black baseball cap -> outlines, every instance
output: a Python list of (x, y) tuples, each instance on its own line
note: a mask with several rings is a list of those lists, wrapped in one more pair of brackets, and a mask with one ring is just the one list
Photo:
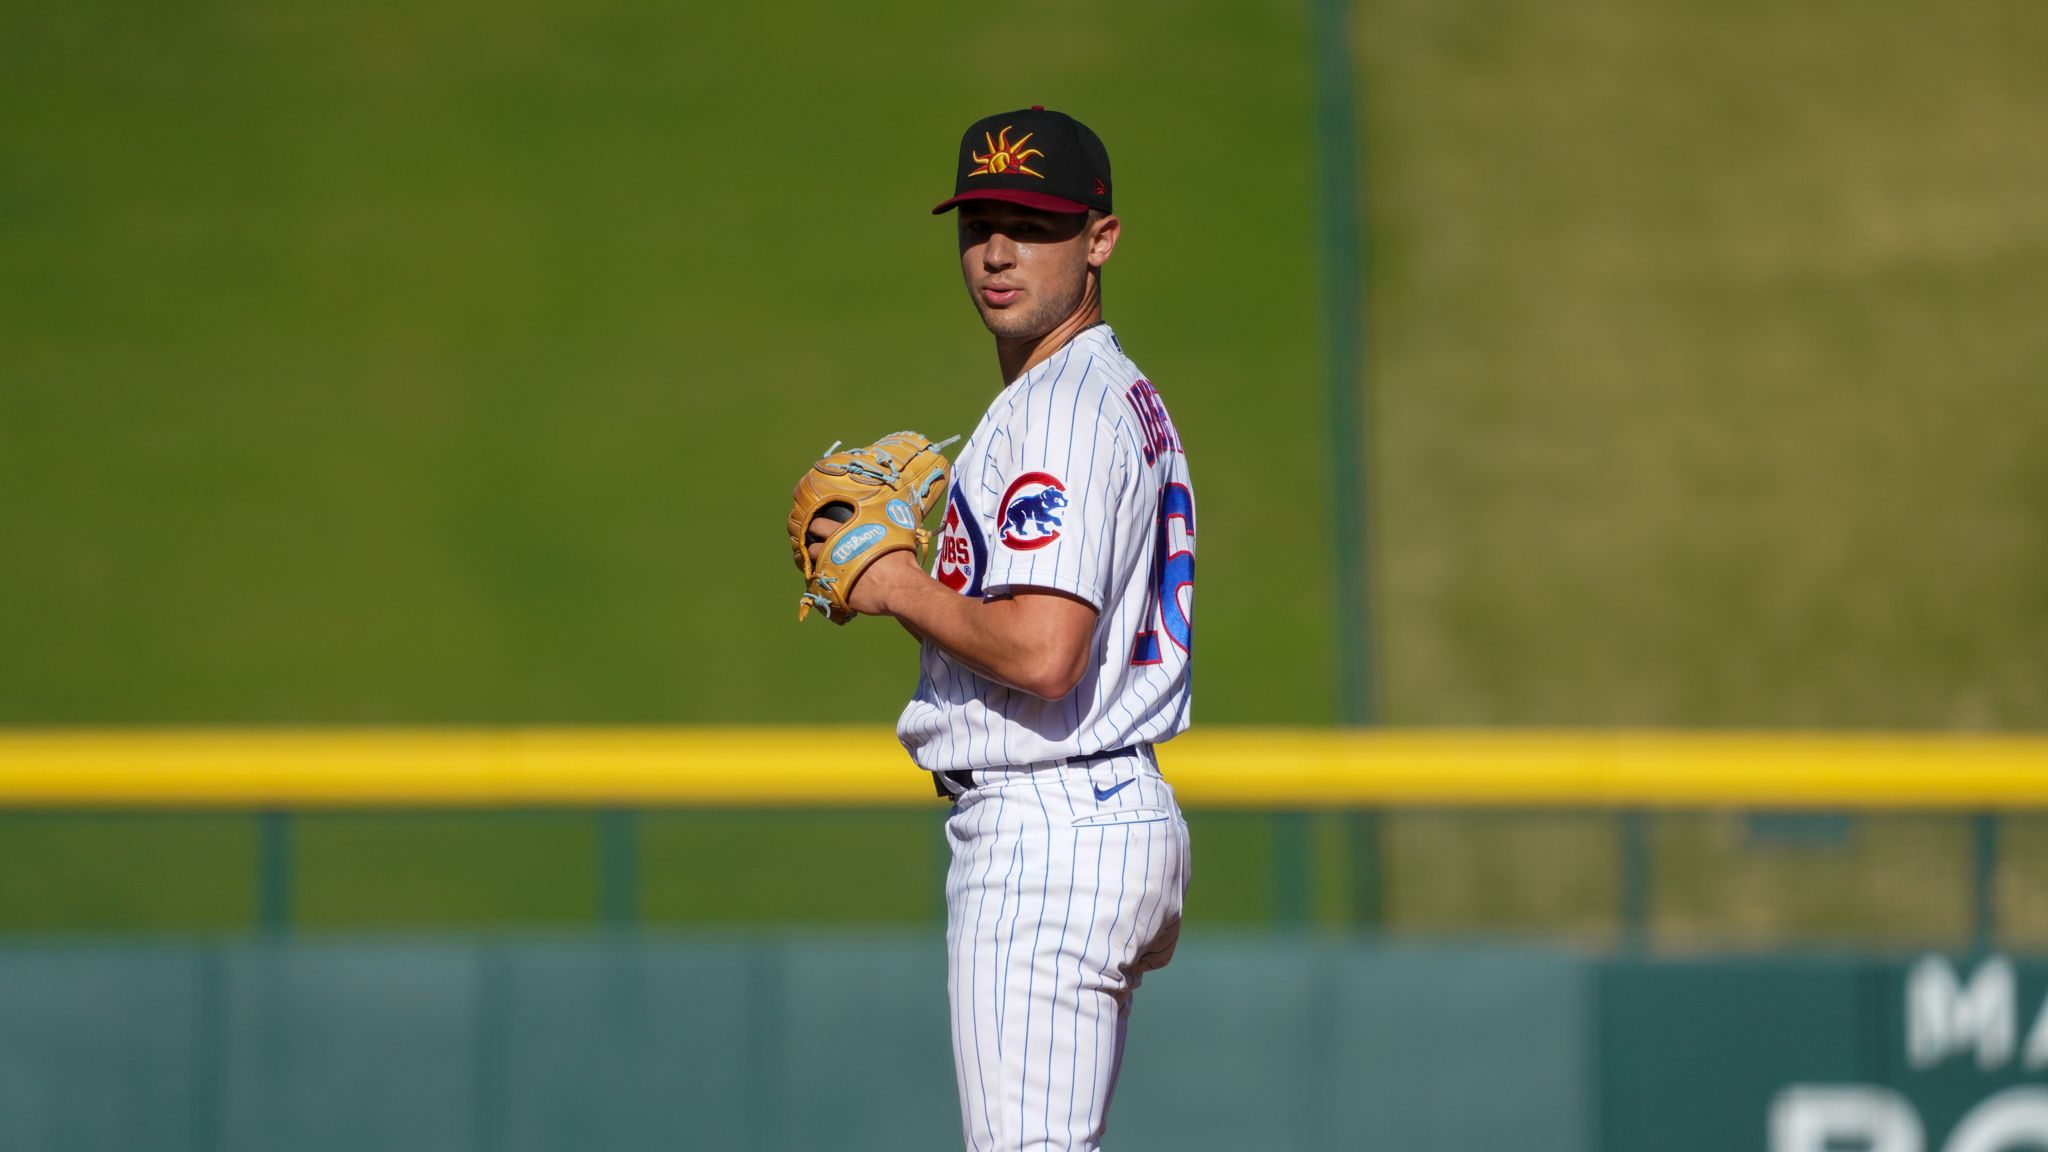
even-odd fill
[(969, 126), (960, 143), (954, 195), (933, 209), (933, 215), (945, 212), (968, 200), (998, 200), (1050, 212), (1079, 213), (1094, 209), (1107, 213), (1112, 210), (1110, 161), (1101, 139), (1085, 125), (1069, 115), (1034, 105), (1030, 108), (986, 117)]

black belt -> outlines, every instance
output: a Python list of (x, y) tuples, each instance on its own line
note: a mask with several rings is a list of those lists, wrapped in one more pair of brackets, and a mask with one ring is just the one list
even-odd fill
[[(956, 794), (945, 787), (948, 781), (952, 782), (962, 794), (978, 787), (979, 783), (973, 770), (961, 769), (957, 770), (936, 771), (932, 773), (936, 794), (941, 798), (951, 798)], [(1123, 748), (1108, 750), (1086, 756), (1070, 758), (1065, 761), (1066, 765), (1087, 765), (1135, 753), (1146, 745), (1141, 744)]]

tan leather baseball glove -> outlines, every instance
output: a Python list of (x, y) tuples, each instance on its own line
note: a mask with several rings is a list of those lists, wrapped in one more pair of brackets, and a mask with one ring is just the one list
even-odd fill
[[(948, 485), (948, 463), (940, 451), (959, 437), (935, 444), (916, 432), (902, 430), (865, 447), (839, 451), (837, 443), (796, 483), (788, 529), (794, 562), (804, 578), (804, 592), (799, 601), (799, 622), (815, 607), (840, 625), (857, 616), (845, 599), (862, 573), (879, 557), (898, 550), (915, 550), (921, 564), (930, 534), (923, 526), (932, 510), (945, 501)], [(808, 548), (818, 540), (808, 534), (811, 522), (820, 517), (843, 521), (843, 526), (826, 539), (820, 556), (814, 563)]]

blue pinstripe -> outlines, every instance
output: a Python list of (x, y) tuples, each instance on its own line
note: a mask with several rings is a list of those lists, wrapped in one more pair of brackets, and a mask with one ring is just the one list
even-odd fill
[[(1114, 942), (1117, 926), (1122, 920), (1129, 876), (1130, 833), (1128, 828), (1122, 828), (1122, 855), (1118, 870), (1119, 888), (1114, 912), (1106, 933), (1106, 941)], [(1105, 1124), (1109, 1087), (1099, 1079), (1101, 1062), (1099, 1057), (1092, 1062), (1091, 1075), (1089, 1126), (1091, 1130)], [(1104, 1006), (1098, 998), (1096, 1006), (1095, 1026), (1097, 1043), (1101, 1043), (1101, 1025), (1100, 1012)], [(1099, 974), (1106, 980), (1110, 974), (1106, 969)], [(1121, 1004), (1116, 1007), (1121, 1012)]]
[[(1013, 837), (1011, 864), (1005, 873), (1003, 893), (998, 906), (996, 940), (1002, 955), (1000, 961), (993, 966), (996, 972), (1006, 974), (1012, 971), (1011, 960), (1015, 942), (1017, 917), (1021, 909), (1022, 899), (1020, 870), (1023, 864), (1023, 843), (1021, 838)], [(1002, 1054), (1004, 1046), (1002, 1042), (1009, 992), (1009, 980), (999, 978), (996, 983), (995, 1019), (998, 1056)], [(1010, 924), (1007, 943), (1003, 943), (1004, 935), (1002, 925), (1005, 908), (1009, 908)], [(1019, 885), (1014, 891), (1011, 886), (1013, 879)]]
[[(1094, 921), (1092, 917), (1081, 950), (1076, 954), (1075, 975), (1075, 987), (1081, 987), (1084, 979), (1083, 967), (1089, 955), (1094, 935)], [(1077, 995), (1074, 1012), (1074, 1041), (1071, 1047), (1070, 1069), (1078, 1068), (1080, 1039), (1082, 1031), (1080, 1018), (1082, 1001)], [(1101, 892), (1101, 861), (1107, 837), (1096, 838), (1096, 859), (1093, 894), (1091, 898), (1091, 905), (1099, 903)], [(1071, 1077), (1067, 1115), (1067, 1126), (1071, 1131), (1075, 1088), (1078, 1084), (1078, 1077)], [(1080, 838), (1077, 832), (1076, 837), (1077, 855)]]
[[(986, 904), (987, 889), (986, 882), (988, 873), (993, 871), (994, 854), (988, 853), (988, 866), (984, 873), (976, 914), (976, 934), (970, 946), (974, 954), (970, 969), (973, 978), (970, 983), (969, 998), (971, 1003), (978, 999), (979, 980), (983, 973), (991, 971), (979, 961), (981, 916)], [(984, 1050), (980, 1034), (978, 1012), (970, 1015), (974, 1022), (974, 1043), (971, 1049), (975, 1055), (975, 1072), (982, 1099), (984, 1121), (990, 1131), (994, 1125), (988, 1122), (986, 1110), (986, 1083), (982, 1060)], [(995, 800), (996, 810), (990, 822), (998, 823), (1000, 819), (1002, 800), (999, 795)]]
[[(1015, 1063), (1019, 1073), (1018, 1096), (1020, 1103), (1029, 1096), (1031, 1026), (1036, 1014), (1032, 1009), (1038, 965), (1034, 963), (1027, 967), (1024, 1002), (1026, 1006), (1024, 1028)], [(1038, 916), (1033, 930), (1031, 954), (1036, 958), (1045, 921), (1046, 898), (1051, 885), (1051, 871), (1054, 854), (1048, 849), (1044, 854), (1044, 873), (1038, 893)], [(1041, 817), (1049, 840), (1052, 820), (1045, 809), (1043, 791), (1034, 781), (1033, 793), (1038, 802)]]

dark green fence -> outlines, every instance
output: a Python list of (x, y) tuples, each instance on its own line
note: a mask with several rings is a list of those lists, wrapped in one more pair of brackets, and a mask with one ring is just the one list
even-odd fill
[[(821, 924), (916, 927), (940, 920), (944, 805), (927, 809), (840, 811), (577, 810), (236, 812), (11, 812), (0, 815), (0, 935), (429, 930), (548, 930)], [(1801, 948), (2048, 949), (2048, 816), (2026, 813), (1782, 813), (1747, 811), (1380, 810), (1264, 813), (1198, 808), (1188, 814), (1196, 840), (1191, 919), (1218, 928), (1366, 930), (1403, 938), (1504, 937), (1667, 952)]]

